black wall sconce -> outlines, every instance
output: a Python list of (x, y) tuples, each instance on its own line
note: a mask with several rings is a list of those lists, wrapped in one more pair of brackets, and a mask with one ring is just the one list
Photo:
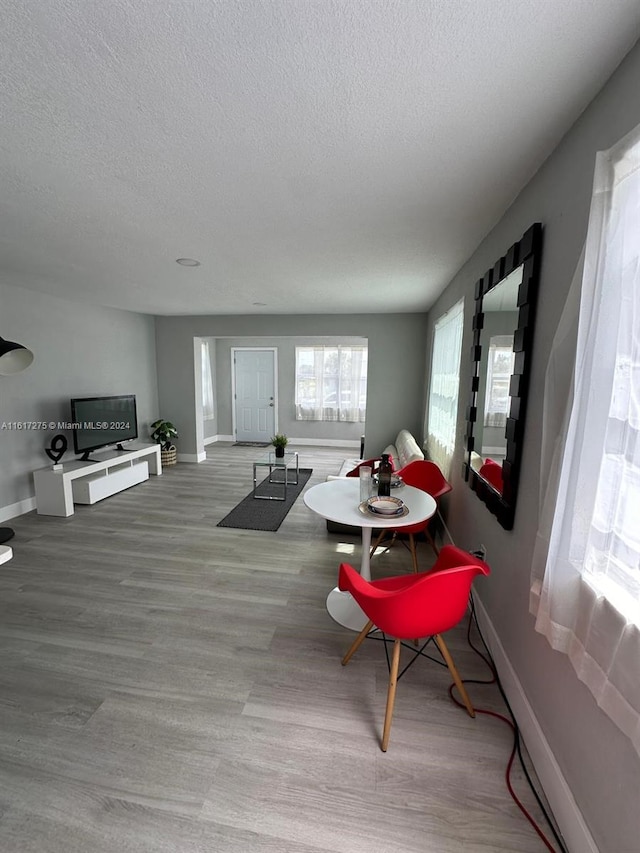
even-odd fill
[(10, 375), (18, 373), (30, 366), (34, 359), (33, 353), (23, 345), (0, 338), (0, 375)]

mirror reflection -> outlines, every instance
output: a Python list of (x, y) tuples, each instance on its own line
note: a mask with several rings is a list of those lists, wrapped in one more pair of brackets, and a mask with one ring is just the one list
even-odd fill
[(519, 481), (522, 444), (524, 433), (530, 357), (541, 251), (542, 225), (536, 222), (486, 273), (476, 284), (476, 308), (473, 322), (472, 375), (471, 396), (467, 414), (467, 421), (465, 474), (471, 487), (506, 529), (512, 529)]
[(501, 493), (502, 489), (502, 463), (506, 455), (506, 426), (510, 402), (510, 380), (514, 369), (515, 355), (513, 348), (515, 331), (518, 325), (518, 312), (517, 299), (524, 268), (520, 266), (487, 293), (483, 298), (484, 326), (480, 335), (481, 355), (479, 366), (479, 383), (475, 435), (476, 456), (474, 466), (480, 476)]

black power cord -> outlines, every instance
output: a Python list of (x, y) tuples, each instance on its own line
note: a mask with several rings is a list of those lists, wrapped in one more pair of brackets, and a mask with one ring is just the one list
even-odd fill
[[(517, 754), (524, 775), (542, 813), (553, 835), (561, 853), (568, 853), (567, 848), (555, 827), (554, 823), (539, 794), (526, 766), (522, 752), (520, 730), (515, 717), (500, 680), (495, 663), (481, 630), (478, 622), (473, 592), (469, 598), (470, 612), (467, 633), (467, 642), (474, 652), (480, 656), (490, 670), (492, 677), (489, 681), (463, 679), (464, 683), (490, 684), (495, 682), (509, 715), (510, 721), (500, 715), (487, 711), (482, 712), (497, 716), (511, 725), (514, 737), (514, 744), (507, 771), (507, 784), (514, 800), (546, 845), (548, 849), (554, 853), (553, 848), (535, 822), (517, 798), (510, 785), (509, 775), (514, 755)], [(475, 646), (471, 639), (471, 628), (474, 624), (482, 643), (485, 652)], [(451, 685), (450, 694), (456, 704), (460, 704), (453, 696), (452, 692), (454, 685)]]

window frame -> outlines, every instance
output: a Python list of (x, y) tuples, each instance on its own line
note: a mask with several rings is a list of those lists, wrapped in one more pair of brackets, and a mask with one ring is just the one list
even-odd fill
[[(311, 344), (295, 346), (295, 379), (294, 400), (296, 421), (355, 423), (364, 423), (366, 415), (368, 377), (368, 344)], [(350, 376), (344, 376), (343, 359), (348, 353), (352, 358), (355, 352), (360, 353), (361, 367), (359, 376), (352, 372)], [(320, 395), (316, 394), (313, 405), (308, 404), (309, 396), (301, 394), (300, 383), (310, 379), (320, 384)], [(301, 353), (311, 353), (313, 357), (313, 365), (311, 374), (301, 372)], [(337, 368), (334, 372), (327, 369), (326, 361), (327, 355), (332, 352), (337, 352)], [(353, 387), (348, 391), (343, 390), (345, 382), (357, 384), (357, 405), (353, 405)], [(335, 405), (326, 405), (329, 396), (335, 396)], [(322, 363), (318, 365), (316, 359), (321, 352)], [(350, 398), (345, 405), (345, 394), (351, 394)], [(331, 386), (331, 390), (325, 391), (325, 386)], [(303, 409), (308, 413), (303, 415)], [(357, 417), (352, 416), (357, 412)]]
[[(458, 422), (460, 375), (462, 363), (462, 348), (464, 329), (464, 299), (463, 297), (435, 320), (431, 350), (429, 377), (429, 389), (427, 399), (426, 421), (427, 447), (430, 458), (439, 466), (445, 476), (449, 475), (455, 450)], [(436, 364), (443, 365), (448, 343), (445, 331), (451, 332), (451, 324), (455, 322), (458, 326), (452, 330), (457, 340), (458, 351), (451, 364), (457, 360), (457, 370), (452, 369), (447, 378), (447, 373), (436, 373)], [(448, 412), (441, 406), (436, 405), (435, 396), (449, 400)], [(450, 392), (455, 384), (455, 391), (446, 395), (441, 392), (443, 384), (448, 383)], [(442, 421), (449, 418), (447, 435), (441, 429)], [(436, 414), (439, 408), (440, 413), (439, 424)], [(442, 346), (442, 354), (438, 348)]]

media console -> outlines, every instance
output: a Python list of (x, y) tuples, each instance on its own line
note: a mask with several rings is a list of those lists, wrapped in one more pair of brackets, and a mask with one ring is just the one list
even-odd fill
[(162, 475), (160, 444), (147, 445), (128, 445), (125, 451), (110, 451), (95, 455), (94, 459), (66, 463), (56, 470), (51, 467), (34, 471), (37, 514), (67, 517), (74, 514), (74, 504), (92, 504), (148, 479), (149, 474)]

